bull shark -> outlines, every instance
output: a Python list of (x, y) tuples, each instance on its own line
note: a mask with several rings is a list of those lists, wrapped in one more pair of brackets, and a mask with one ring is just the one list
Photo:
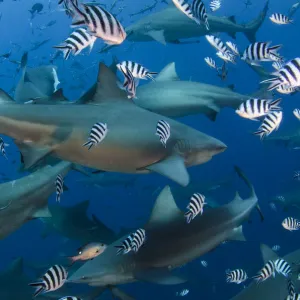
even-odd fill
[(25, 223), (30, 220), (42, 217), (50, 217), (51, 215), (48, 209), (48, 199), (55, 191), (55, 181), (58, 174), (64, 177), (72, 169), (72, 164), (68, 162), (62, 162), (54, 166), (47, 166), (25, 177), (12, 181), (0, 184), (0, 189), (1, 197), (0, 204), (1, 208), (0, 213), (1, 224), (0, 235), (1, 240), (19, 228)]
[[(105, 171), (127, 173), (142, 173), (155, 172), (165, 176), (184, 186), (189, 183), (189, 176), (186, 167), (198, 165), (207, 162), (215, 155), (222, 152), (226, 149), (226, 145), (218, 140), (178, 122), (143, 109), (133, 104), (127, 97), (126, 92), (118, 88), (116, 75), (104, 65), (100, 63), (96, 92), (93, 99), (93, 105), (22, 105), (22, 110), (18, 104), (13, 104), (5, 97), (1, 97), (0, 116), (0, 133), (14, 138), (23, 156), (25, 167), (30, 167), (46, 156), (50, 155), (85, 166)], [(108, 134), (100, 145), (96, 146), (89, 150), (82, 145), (89, 139), (89, 135), (93, 125), (98, 122), (106, 123), (108, 127)], [(172, 132), (166, 148), (161, 143), (155, 132), (157, 123), (162, 118), (170, 124)], [(22, 144), (27, 146), (25, 152)]]
[(83, 283), (93, 286), (109, 286), (133, 282), (138, 280), (164, 284), (175, 284), (184, 282), (185, 279), (173, 274), (171, 270), (187, 263), (201, 256), (215, 248), (223, 242), (227, 240), (245, 240), (242, 230), (242, 223), (248, 219), (251, 212), (258, 204), (258, 200), (252, 185), (239, 168), (235, 168), (239, 175), (245, 182), (251, 191), (250, 197), (244, 200), (237, 193), (233, 201), (226, 205), (208, 210), (201, 216), (197, 216), (190, 224), (187, 224), (183, 212), (179, 210), (168, 186), (163, 189), (157, 199), (148, 222), (145, 227), (147, 239), (142, 248), (135, 255), (116, 255), (116, 250), (115, 246), (120, 245), (127, 236), (125, 236), (110, 245), (102, 255), (97, 257), (91, 262), (87, 262), (70, 276), (69, 282), (78, 283)]
[[(210, 30), (206, 30), (204, 25), (200, 26), (181, 12), (172, 4), (163, 10), (146, 16), (126, 28), (127, 40), (133, 42), (142, 42), (157, 41), (162, 44), (173, 43), (177, 44), (184, 43), (180, 40), (203, 36), (209, 34), (224, 32), (228, 34), (231, 38), (236, 38), (236, 33), (240, 32), (244, 34), (251, 43), (255, 42), (256, 33), (264, 21), (268, 8), (268, 1), (263, 10), (256, 19), (244, 25), (236, 23), (234, 16), (229, 17), (220, 17), (212, 15), (208, 15), (208, 19)], [(106, 46), (100, 51), (103, 52), (107, 51), (113, 46)]]

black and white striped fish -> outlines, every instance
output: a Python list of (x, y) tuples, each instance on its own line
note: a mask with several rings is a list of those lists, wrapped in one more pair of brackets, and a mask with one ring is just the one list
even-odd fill
[(266, 280), (272, 276), (275, 277), (275, 266), (274, 262), (270, 260), (264, 266), (258, 273), (257, 275), (253, 277), (256, 282), (259, 283), (260, 283)]
[(64, 188), (64, 182), (63, 177), (59, 174), (58, 174), (55, 182), (56, 188), (56, 202), (60, 202), (61, 196), (63, 194)]
[(205, 57), (204, 59), (208, 66), (210, 66), (212, 68), (216, 69), (217, 68), (216, 63), (213, 59), (209, 57)]
[(270, 61), (282, 61), (282, 57), (278, 55), (277, 51), (282, 47), (282, 45), (278, 45), (270, 47), (270, 43), (268, 42), (256, 42), (254, 43), (249, 45), (246, 49), (243, 54), (242, 59), (251, 63), (259, 61), (265, 61), (263, 62)]
[(203, 209), (205, 204), (205, 196), (199, 193), (194, 193), (191, 198), (189, 203), (187, 207), (188, 211), (185, 213), (185, 217), (188, 224), (189, 223), (200, 213), (202, 216), (203, 212)]
[(65, 297), (58, 299), (61, 300), (83, 300), (81, 298), (74, 296), (65, 296)]
[(191, 7), (188, 3), (187, 1), (183, 0), (172, 0), (175, 6), (188, 17), (192, 19), (194, 19)]
[(228, 48), (226, 46), (219, 38), (212, 35), (207, 35), (205, 36), (208, 42), (216, 49), (220, 52), (225, 53), (229, 52)]
[(278, 106), (280, 104), (281, 100), (282, 99), (273, 100), (275, 101), (262, 99), (252, 98), (242, 103), (236, 111), (237, 114), (242, 117), (248, 119), (255, 120), (260, 117), (264, 116), (270, 112), (282, 109)]
[[(118, 69), (124, 73), (124, 68), (127, 68), (132, 74), (134, 78), (145, 79), (150, 79), (154, 81), (153, 75), (157, 75), (159, 73), (155, 72), (151, 72), (140, 64), (130, 61), (124, 61), (116, 65)], [(120, 68), (124, 67), (123, 68), (123, 69)]]
[(296, 293), (294, 293), (293, 296), (289, 296), (285, 299), (288, 300), (300, 300), (300, 294)]
[(287, 230), (292, 231), (296, 231), (300, 229), (300, 221), (297, 219), (290, 217), (283, 219), (282, 226)]
[(73, 27), (82, 26), (86, 25), (89, 29), (89, 33), (99, 38), (103, 39), (105, 43), (112, 45), (117, 45), (122, 43), (126, 38), (126, 33), (123, 27), (119, 21), (111, 14), (103, 8), (95, 5), (89, 4), (81, 4), (83, 11), (74, 3), (74, 0), (70, 0), (76, 13), (72, 25)]
[(278, 13), (275, 13), (270, 16), (270, 20), (274, 23), (278, 24), (279, 25), (284, 25), (293, 23), (293, 21), (289, 19), (290, 18), (282, 14)]
[(295, 287), (292, 281), (293, 280), (288, 279), (287, 282), (287, 286), (288, 294), (290, 297), (294, 297), (293, 296), (295, 293)]
[(294, 174), (293, 178), (298, 181), (300, 181), (300, 171), (295, 171)]
[(68, 274), (64, 267), (59, 265), (55, 265), (49, 269), (41, 279), (42, 279), (42, 281), (34, 283), (30, 283), (29, 286), (32, 286), (37, 288), (36, 292), (34, 293), (33, 297), (37, 297), (40, 293), (45, 293), (57, 290), (58, 289), (63, 286), (67, 278)]
[(65, 40), (63, 44), (56, 46), (53, 47), (62, 51), (64, 56), (64, 59), (68, 59), (71, 53), (76, 56), (77, 55), (84, 49), (89, 46), (91, 51), (96, 40), (96, 37), (89, 34), (87, 30), (83, 28), (80, 28), (75, 31)]
[(221, 0), (214, 0), (210, 2), (210, 8), (212, 12), (214, 12), (218, 10), (219, 8), (220, 10), (221, 4)]
[(145, 243), (146, 237), (146, 233), (144, 229), (138, 229), (134, 234), (134, 235), (131, 246), (132, 250), (136, 253), (137, 253), (141, 246)]
[(204, 24), (207, 30), (211, 29), (209, 27), (208, 18), (206, 10), (204, 3), (200, 0), (193, 0), (191, 7), (193, 17), (196, 23), (200, 24)]
[(130, 234), (122, 243), (122, 245), (118, 246), (116, 246), (114, 247), (118, 249), (117, 254), (118, 255), (122, 254), (126, 254), (130, 252), (132, 249), (132, 242), (134, 237), (134, 233)]
[(231, 41), (227, 41), (226, 43), (227, 47), (231, 50), (234, 55), (239, 56), (240, 54), (236, 44), (232, 43)]
[(297, 108), (293, 110), (293, 113), (295, 117), (299, 120), (300, 120), (300, 109)]
[(121, 70), (124, 76), (124, 82), (123, 86), (126, 90), (129, 99), (136, 98), (136, 82), (133, 75), (130, 70), (126, 67), (124, 66), (120, 66), (120, 70)]
[(226, 282), (229, 283), (234, 283), (238, 284), (242, 283), (248, 279), (247, 273), (242, 269), (237, 269), (230, 271), (230, 270), (226, 272)]
[(285, 260), (280, 258), (280, 259), (275, 260), (274, 265), (275, 263), (275, 268), (277, 272), (278, 273), (286, 277), (287, 277), (291, 274), (292, 270), (291, 266)]
[(8, 159), (6, 155), (5, 146), (4, 140), (0, 137), (0, 149), (2, 156), (6, 158), (7, 159)]
[(289, 62), (284, 65), (281, 69), (276, 72), (272, 74), (276, 77), (274, 78), (268, 79), (261, 82), (262, 83), (270, 83), (268, 90), (272, 90), (277, 88), (282, 85), (285, 85), (292, 88), (300, 87), (300, 58), (295, 58)]
[(265, 136), (266, 136), (270, 135), (273, 131), (278, 129), (282, 120), (282, 115), (283, 117), (282, 111), (275, 111), (270, 113), (264, 118), (264, 119), (258, 131), (253, 134), (258, 135), (259, 135), (262, 140)]
[(82, 145), (88, 147), (89, 151), (93, 146), (95, 146), (104, 140), (108, 132), (107, 124), (98, 122), (94, 124), (90, 132), (88, 141)]
[(159, 136), (160, 141), (166, 149), (166, 146), (167, 142), (171, 135), (171, 129), (169, 123), (163, 120), (159, 120), (156, 127), (156, 135)]
[(219, 51), (215, 54), (225, 62), (228, 63), (226, 62), (230, 62), (234, 64), (236, 63), (235, 60), (235, 56), (230, 52), (223, 52)]
[[(71, 2), (72, 0), (59, 0), (58, 4), (60, 5), (63, 4), (63, 7), (67, 16), (70, 17), (74, 17), (75, 13), (74, 14), (74, 10), (71, 4)], [(74, 0), (73, 1), (78, 8), (79, 3), (77, 2), (80, 0)]]

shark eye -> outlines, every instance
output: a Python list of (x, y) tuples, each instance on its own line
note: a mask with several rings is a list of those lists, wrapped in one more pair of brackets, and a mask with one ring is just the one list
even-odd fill
[(82, 253), (82, 251), (79, 251), (79, 255), (83, 254)]

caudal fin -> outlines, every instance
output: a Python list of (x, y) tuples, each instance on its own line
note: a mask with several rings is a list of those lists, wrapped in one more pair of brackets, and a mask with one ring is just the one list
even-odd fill
[(37, 288), (33, 296), (34, 297), (36, 297), (43, 292), (44, 292), (45, 288), (45, 284), (42, 282), (38, 282), (34, 283), (30, 283), (27, 285), (32, 286)]
[(65, 45), (59, 45), (57, 46), (53, 46), (53, 48), (57, 49), (63, 52), (64, 59), (66, 60), (68, 59), (70, 55), (72, 50), (69, 46)]
[(256, 33), (264, 21), (268, 10), (269, 1), (267, 1), (263, 10), (258, 17), (254, 20), (245, 25), (245, 29), (244, 33), (250, 43), (254, 43), (256, 40)]

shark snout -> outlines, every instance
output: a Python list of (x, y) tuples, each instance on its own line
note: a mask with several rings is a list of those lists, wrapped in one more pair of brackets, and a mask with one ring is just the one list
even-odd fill
[(214, 141), (212, 143), (208, 144), (207, 150), (208, 149), (212, 154), (213, 155), (218, 154), (223, 152), (227, 149), (227, 145), (220, 141), (216, 139), (214, 139)]

